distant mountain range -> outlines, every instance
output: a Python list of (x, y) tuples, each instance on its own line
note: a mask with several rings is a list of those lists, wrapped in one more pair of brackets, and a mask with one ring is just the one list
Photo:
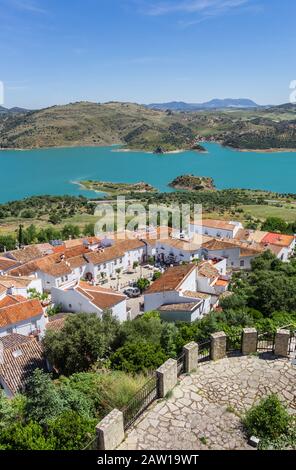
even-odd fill
[(10, 108), (10, 109), (0, 106), (0, 115), (15, 114), (24, 114), (29, 112), (29, 110), (23, 108), (17, 107)]
[(166, 103), (155, 103), (147, 105), (148, 108), (153, 109), (161, 110), (182, 111), (194, 111), (206, 109), (215, 109), (238, 108), (257, 108), (262, 107), (250, 99), (228, 99), (214, 99), (210, 101), (202, 103), (193, 103), (179, 102), (175, 101)]

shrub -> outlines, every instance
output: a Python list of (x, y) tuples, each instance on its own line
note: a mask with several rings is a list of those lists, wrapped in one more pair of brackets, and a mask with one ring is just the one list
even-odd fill
[(139, 341), (132, 343), (127, 343), (113, 354), (110, 359), (112, 368), (116, 370), (121, 370), (132, 373), (146, 372), (157, 368), (165, 361), (167, 357), (165, 353), (159, 345), (143, 341)]
[(289, 425), (291, 419), (287, 411), (275, 394), (272, 394), (266, 398), (262, 399), (258, 405), (252, 407), (246, 414), (243, 423), (249, 435), (254, 435), (260, 438), (268, 438), (275, 439), (287, 432)]

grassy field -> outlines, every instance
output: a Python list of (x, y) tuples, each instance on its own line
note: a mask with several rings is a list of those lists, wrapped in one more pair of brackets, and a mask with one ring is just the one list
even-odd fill
[(288, 205), (284, 205), (283, 207), (278, 207), (270, 205), (250, 205), (240, 206), (239, 208), (243, 210), (242, 219), (245, 219), (247, 215), (263, 220), (269, 217), (278, 217), (288, 222), (296, 222), (296, 206), (292, 204)]

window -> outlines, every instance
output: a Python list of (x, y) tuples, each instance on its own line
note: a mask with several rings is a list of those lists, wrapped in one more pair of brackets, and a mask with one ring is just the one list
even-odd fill
[(246, 261), (242, 260), (240, 262), (240, 267), (244, 267), (245, 266), (245, 262)]
[(72, 308), (72, 304), (69, 304), (69, 308)]
[(103, 268), (106, 269), (106, 263), (104, 263)]

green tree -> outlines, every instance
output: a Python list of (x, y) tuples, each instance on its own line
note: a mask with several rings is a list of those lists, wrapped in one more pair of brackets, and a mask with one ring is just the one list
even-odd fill
[(90, 236), (90, 237), (94, 236), (95, 226), (95, 224), (93, 223), (89, 223), (85, 225), (83, 230), (83, 234), (86, 236)]
[(55, 450), (82, 450), (91, 439), (95, 437), (95, 426), (98, 422), (96, 420), (87, 418), (80, 415), (75, 411), (71, 410), (68, 410), (64, 412), (57, 418), (48, 424), (48, 435), (51, 442), (54, 442)]
[(139, 278), (141, 279), (138, 279), (137, 283), (137, 287), (139, 288), (141, 292), (145, 291), (150, 285), (150, 281), (148, 279), (144, 278)]
[(122, 370), (131, 373), (147, 372), (158, 368), (168, 358), (160, 346), (155, 344), (144, 341), (137, 341), (139, 342), (128, 343), (114, 352), (110, 358), (111, 369)]
[(78, 226), (76, 225), (70, 224), (68, 224), (64, 226), (62, 230), (62, 236), (64, 240), (71, 238), (76, 239), (74, 238), (79, 238), (80, 234), (80, 230)]
[(25, 409), (26, 416), (30, 419), (43, 425), (61, 413), (63, 409), (63, 403), (49, 374), (44, 372), (40, 369), (36, 369), (28, 380), (25, 393), (27, 398)]
[(30, 421), (27, 423), (16, 423), (11, 425), (0, 431), (0, 446), (5, 450), (54, 450), (54, 443), (51, 439), (47, 439), (45, 435), (42, 427), (37, 423)]
[(96, 314), (89, 314), (81, 313), (69, 316), (66, 320), (63, 328), (59, 331), (48, 331), (45, 336), (44, 341), (44, 347), (46, 355), (51, 364), (55, 365), (59, 372), (67, 376), (77, 372), (87, 371), (97, 360), (105, 357), (110, 350), (110, 346), (114, 339), (118, 325), (117, 321), (108, 315), (102, 319), (98, 318)]
[(178, 330), (176, 326), (172, 323), (164, 323), (162, 330), (160, 341), (160, 344), (165, 353), (166, 353), (167, 357), (172, 358), (176, 357), (177, 353), (177, 344)]
[(268, 217), (262, 225), (262, 226), (261, 230), (269, 232), (273, 232), (288, 233), (288, 224), (282, 219), (278, 217)]
[(154, 281), (160, 278), (162, 274), (160, 273), (162, 272), (156, 271), (155, 271), (152, 278), (152, 281)]

